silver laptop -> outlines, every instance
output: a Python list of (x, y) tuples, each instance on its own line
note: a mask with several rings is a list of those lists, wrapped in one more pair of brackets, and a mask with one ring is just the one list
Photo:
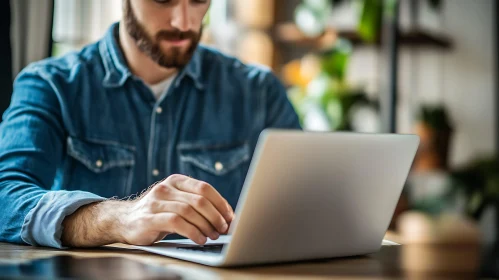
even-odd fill
[(200, 246), (189, 240), (175, 240), (161, 241), (151, 246), (137, 246), (137, 248), (166, 256), (208, 265), (221, 267), (263, 264), (362, 255), (378, 251), (407, 177), (419, 144), (419, 138), (414, 135), (335, 133), (320, 133), (279, 130), (265, 130), (260, 136), (236, 209), (236, 219), (231, 225), (229, 235)]

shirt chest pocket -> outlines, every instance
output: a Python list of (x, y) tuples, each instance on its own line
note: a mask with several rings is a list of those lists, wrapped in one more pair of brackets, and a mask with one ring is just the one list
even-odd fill
[(235, 206), (247, 172), (249, 167), (250, 153), (249, 145), (247, 143), (239, 144), (221, 144), (212, 145), (208, 144), (182, 143), (177, 146), (179, 157), (179, 161), (180, 173), (202, 181), (208, 182), (216, 188), (218, 192), (228, 200), (231, 205)]
[(77, 189), (89, 191), (99, 195), (107, 197), (128, 195), (131, 187), (133, 172), (133, 168), (135, 164), (134, 153), (133, 147), (126, 146), (115, 143), (110, 143), (93, 140), (79, 139), (70, 136), (67, 141), (67, 150), (70, 160), (66, 173), (67, 180), (66, 189)]

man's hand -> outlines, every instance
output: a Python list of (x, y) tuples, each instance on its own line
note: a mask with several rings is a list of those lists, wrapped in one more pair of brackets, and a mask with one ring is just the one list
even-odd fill
[(205, 244), (208, 236), (213, 240), (218, 238), (220, 234), (226, 233), (234, 215), (232, 208), (224, 198), (209, 184), (181, 175), (172, 175), (165, 180), (153, 186), (143, 195), (132, 201), (106, 201), (83, 206), (63, 221), (62, 243), (66, 246), (77, 247), (85, 247), (98, 246), (118, 242), (136, 245), (149, 245), (164, 238), (167, 234), (176, 233), (186, 237), (199, 244)]

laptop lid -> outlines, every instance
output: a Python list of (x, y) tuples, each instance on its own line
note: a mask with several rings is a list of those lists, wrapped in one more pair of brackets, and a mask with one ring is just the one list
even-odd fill
[(419, 144), (419, 137), (414, 135), (339, 133), (323, 133), (277, 130), (266, 130), (261, 134), (236, 211), (236, 224), (231, 227), (232, 241), (226, 253), (225, 265), (238, 265), (350, 256), (371, 253), (379, 249), (407, 177)]

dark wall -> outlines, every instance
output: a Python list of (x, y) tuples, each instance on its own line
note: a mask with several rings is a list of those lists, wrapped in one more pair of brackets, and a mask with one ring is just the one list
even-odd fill
[(10, 102), (10, 98), (12, 93), (12, 57), (10, 35), (11, 18), (10, 7), (10, 1), (2, 0), (4, 1), (0, 1), (0, 116), (8, 106)]

